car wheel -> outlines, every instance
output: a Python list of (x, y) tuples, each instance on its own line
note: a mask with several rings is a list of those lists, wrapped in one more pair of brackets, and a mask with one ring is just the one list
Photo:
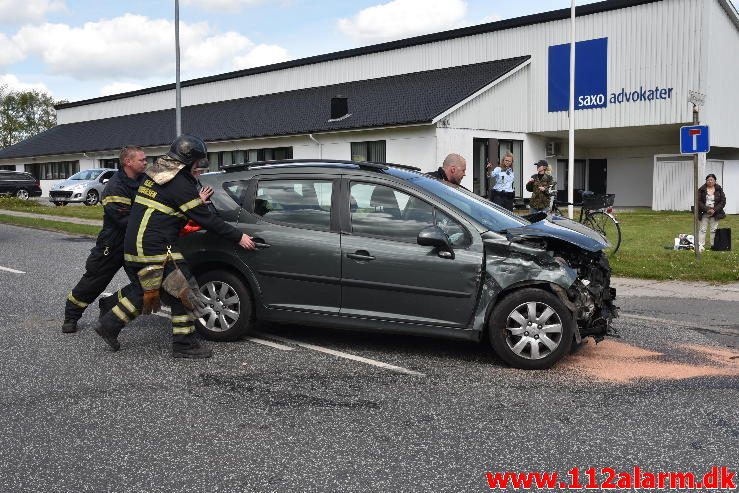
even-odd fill
[(89, 206), (93, 206), (97, 204), (99, 201), (99, 195), (97, 191), (95, 190), (90, 190), (87, 194), (85, 198), (85, 205)]
[(28, 200), (30, 196), (28, 191), (22, 188), (17, 190), (15, 195), (18, 199), (23, 200)]
[(494, 308), (490, 318), (488, 327), (490, 343), (493, 349), (502, 360), (511, 366), (522, 369), (545, 369), (550, 367), (570, 351), (574, 333), (574, 322), (570, 312), (557, 296), (543, 289), (535, 288), (526, 288), (512, 293), (501, 300)]
[(208, 313), (196, 321), (197, 330), (207, 339), (217, 341), (234, 341), (247, 334), (253, 325), (253, 309), (250, 294), (243, 281), (238, 277), (228, 272), (222, 271), (209, 271), (197, 277), (201, 293), (207, 306)]

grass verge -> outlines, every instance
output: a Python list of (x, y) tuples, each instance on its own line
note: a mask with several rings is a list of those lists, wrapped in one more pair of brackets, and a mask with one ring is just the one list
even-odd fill
[(75, 234), (87, 235), (93, 237), (97, 236), (101, 228), (98, 226), (85, 225), (41, 219), (12, 216), (0, 214), (0, 223), (4, 223), (37, 229)]
[[(667, 212), (639, 211), (616, 213), (622, 232), (622, 242), (619, 251), (610, 260), (614, 276), (664, 280), (703, 281), (718, 282), (739, 282), (739, 215), (730, 215), (719, 222), (719, 227), (732, 229), (732, 251), (707, 251), (702, 253), (700, 262), (696, 260), (694, 251), (673, 251), (674, 239), (679, 233), (693, 233), (693, 217), (691, 212)], [(707, 246), (709, 241), (707, 233)]]
[(58, 207), (44, 201), (30, 200), (25, 201), (12, 197), (10, 198), (0, 198), (0, 209), (48, 215), (88, 219), (96, 219), (101, 220), (103, 217), (103, 208), (101, 205), (91, 206), (67, 205), (69, 206)]

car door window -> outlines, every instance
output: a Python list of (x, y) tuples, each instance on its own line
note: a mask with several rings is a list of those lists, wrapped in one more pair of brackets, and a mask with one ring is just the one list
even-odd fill
[(278, 222), (300, 227), (325, 230), (330, 230), (332, 182), (327, 180), (285, 179), (287, 180), (271, 180), (259, 182), (254, 203), (254, 213), (270, 221)]
[(384, 185), (354, 182), (350, 187), (350, 206), (352, 225), (352, 233), (358, 235), (376, 236), (404, 242), (416, 243), (418, 234), (424, 228), (434, 224), (434, 211), (432, 206), (418, 198)]
[(458, 248), (463, 248), (468, 247), (471, 243), (471, 237), (466, 228), (457, 221), (438, 209), (436, 209), (436, 225), (443, 230), (449, 239), (453, 247)]

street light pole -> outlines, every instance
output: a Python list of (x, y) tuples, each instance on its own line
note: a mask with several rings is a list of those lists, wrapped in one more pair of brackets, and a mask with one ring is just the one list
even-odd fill
[(179, 33), (179, 1), (175, 0), (175, 40), (176, 62), (176, 138), (182, 134), (181, 119), (181, 98), (180, 75), (180, 56)]
[(575, 152), (574, 141), (575, 117), (575, 107), (574, 103), (575, 97), (575, 18), (575, 0), (571, 0), (571, 27), (569, 81), (569, 125), (568, 148), (568, 201), (571, 205), (568, 205), (568, 215), (571, 220), (574, 216), (574, 209), (572, 204), (574, 201), (574, 156)]

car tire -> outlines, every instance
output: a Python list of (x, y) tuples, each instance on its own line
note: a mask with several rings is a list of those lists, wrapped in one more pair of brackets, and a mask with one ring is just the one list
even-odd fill
[(511, 293), (502, 299), (494, 308), (488, 323), (488, 333), (491, 346), (495, 352), (501, 359), (512, 367), (529, 370), (550, 368), (565, 355), (569, 353), (574, 334), (574, 321), (571, 313), (558, 297), (548, 291), (538, 288), (526, 288)]
[(96, 205), (99, 201), (99, 193), (95, 190), (90, 190), (87, 194), (85, 198), (84, 204), (88, 206), (92, 206)]
[(197, 277), (200, 293), (204, 298), (210, 313), (196, 320), (195, 324), (199, 333), (208, 340), (217, 341), (235, 341), (248, 333), (254, 325), (252, 300), (248, 289), (240, 277), (228, 272), (215, 270), (203, 273)]
[(30, 195), (28, 191), (25, 189), (21, 188), (17, 190), (15, 194), (16, 198), (17, 198), (24, 201), (29, 199)]

